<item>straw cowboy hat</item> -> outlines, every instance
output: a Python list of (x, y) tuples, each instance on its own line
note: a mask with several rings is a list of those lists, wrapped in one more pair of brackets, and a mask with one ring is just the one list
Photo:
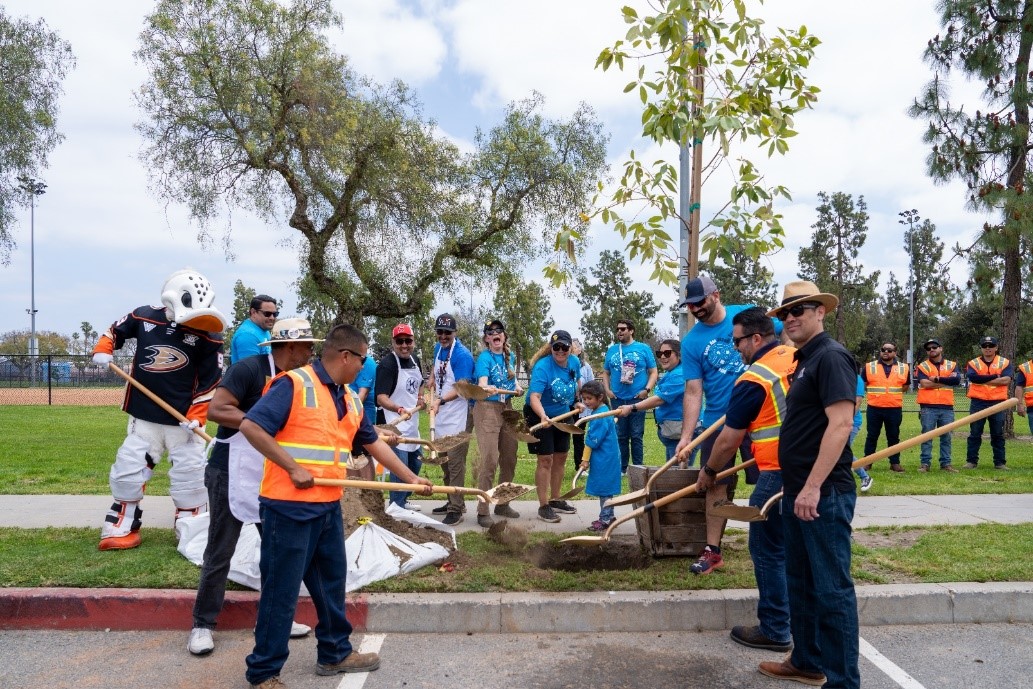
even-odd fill
[(832, 294), (820, 292), (819, 288), (811, 281), (794, 281), (786, 284), (784, 288), (783, 298), (780, 305), (770, 310), (766, 315), (775, 316), (779, 312), (798, 303), (816, 302), (824, 306), (827, 312), (836, 308), (839, 302), (838, 297)]
[(313, 337), (312, 329), (308, 320), (300, 318), (288, 318), (276, 322), (270, 332), (270, 338), (258, 346), (262, 346), (291, 343), (295, 342), (304, 343), (319, 343), (323, 340)]

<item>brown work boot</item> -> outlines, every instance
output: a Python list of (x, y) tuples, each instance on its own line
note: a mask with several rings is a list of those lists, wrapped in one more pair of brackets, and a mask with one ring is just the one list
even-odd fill
[(893, 472), (901, 473), (905, 472), (905, 468), (901, 464), (897, 463), (898, 464), (890, 464), (890, 470)]
[(379, 668), (380, 662), (378, 653), (361, 653), (353, 651), (343, 660), (335, 664), (317, 664), (316, 674), (322, 676), (330, 676), (342, 673), (351, 673), (370, 672)]
[(949, 473), (959, 473), (957, 472), (959, 471), (949, 464), (940, 467), (940, 470)]
[(801, 671), (794, 667), (788, 657), (780, 662), (768, 661), (759, 664), (759, 671), (763, 674), (767, 676), (779, 679), (791, 680), (813, 686), (823, 686), (826, 681), (826, 676), (820, 672)]
[(921, 473), (928, 473), (930, 469), (929, 465), (922, 464), (917, 470)]
[(258, 684), (251, 684), (251, 689), (286, 689), (287, 685), (280, 680), (279, 676), (275, 676), (264, 681)]

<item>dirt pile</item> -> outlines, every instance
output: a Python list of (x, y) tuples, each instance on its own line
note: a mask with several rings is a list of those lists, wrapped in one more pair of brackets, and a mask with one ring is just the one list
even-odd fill
[(451, 535), (437, 529), (414, 526), (408, 523), (393, 518), (386, 514), (385, 508), (386, 492), (370, 490), (346, 489), (341, 500), (342, 515), (346, 536), (350, 536), (360, 524), (360, 520), (368, 518), (375, 524), (399, 536), (415, 543), (424, 543), (431, 542), (439, 544), (451, 552), (454, 548)]

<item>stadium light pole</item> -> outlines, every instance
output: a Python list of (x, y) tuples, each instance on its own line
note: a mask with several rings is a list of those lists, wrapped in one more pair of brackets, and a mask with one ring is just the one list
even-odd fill
[[(28, 194), (30, 202), (30, 307), (27, 311), (30, 315), (31, 328), (28, 353), (32, 357), (38, 356), (39, 351), (36, 333), (36, 316), (37, 310), (35, 305), (34, 276), (34, 212), (35, 198), (45, 193), (47, 185), (39, 180), (25, 176), (18, 177), (19, 187)], [(32, 369), (35, 373), (35, 365)]]

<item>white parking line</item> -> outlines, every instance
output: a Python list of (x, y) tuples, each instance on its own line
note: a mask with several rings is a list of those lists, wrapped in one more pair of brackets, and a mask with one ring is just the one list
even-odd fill
[(859, 637), (859, 649), (861, 654), (870, 661), (903, 689), (926, 689), (922, 684), (890, 660), (864, 639)]
[[(361, 642), (356, 650), (361, 653), (378, 652), (386, 638), (386, 634), (364, 634)], [(337, 689), (361, 689), (370, 673), (354, 673), (345, 675), (337, 687)]]

